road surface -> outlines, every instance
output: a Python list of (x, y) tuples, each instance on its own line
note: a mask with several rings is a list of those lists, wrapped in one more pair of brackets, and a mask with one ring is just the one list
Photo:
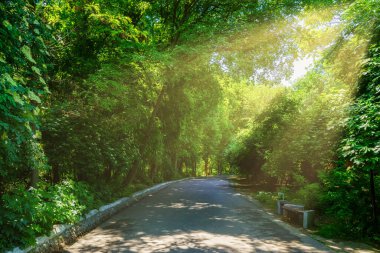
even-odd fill
[(145, 198), (122, 211), (80, 239), (74, 244), (66, 248), (64, 252), (137, 252), (141, 253), (160, 252), (260, 252), (329, 252), (325, 246), (306, 236), (288, 229), (282, 225), (277, 223), (256, 205), (243, 197), (233, 189), (229, 187), (228, 181), (218, 178), (196, 179), (182, 181), (171, 185), (164, 189)]

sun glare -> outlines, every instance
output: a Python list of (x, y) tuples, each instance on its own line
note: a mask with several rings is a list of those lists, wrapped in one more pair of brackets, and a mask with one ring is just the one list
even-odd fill
[(341, 17), (342, 9), (338, 7), (332, 7), (325, 9), (306, 9), (297, 14), (290, 15), (280, 20), (272, 21), (268, 21), (261, 24), (255, 24), (248, 28), (228, 38), (226, 44), (225, 42), (212, 53), (210, 64), (214, 64), (218, 65), (222, 72), (258, 85), (267, 85), (274, 86), (281, 85), (287, 87), (293, 86), (295, 82), (308, 73), (323, 56), (325, 52), (335, 44), (341, 34), (343, 27), (343, 23)]
[(314, 57), (306, 56), (306, 57), (299, 59), (295, 60), (293, 64), (293, 72), (290, 78), (285, 80), (282, 80), (282, 85), (289, 87), (293, 85), (297, 80), (305, 75), (314, 65), (315, 59)]

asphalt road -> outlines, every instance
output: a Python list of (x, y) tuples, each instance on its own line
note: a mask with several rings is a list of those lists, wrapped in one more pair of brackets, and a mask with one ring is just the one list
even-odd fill
[(218, 178), (196, 179), (183, 181), (173, 184), (162, 190), (147, 197), (122, 211), (80, 239), (74, 244), (66, 248), (64, 252), (137, 252), (141, 253), (156, 252), (293, 252), (329, 252), (325, 246), (312, 239), (276, 222), (256, 205), (229, 187), (228, 181)]

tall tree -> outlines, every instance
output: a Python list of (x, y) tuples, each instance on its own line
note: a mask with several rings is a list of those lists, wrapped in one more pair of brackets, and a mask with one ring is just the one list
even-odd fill
[(1, 37), (0, 46), (0, 145), (0, 193), (8, 183), (22, 178), (35, 186), (38, 174), (38, 170), (46, 168), (46, 163), (40, 143), (40, 122), (39, 118), (42, 108), (42, 98), (49, 93), (44, 77), (46, 79), (48, 53), (44, 41), (47, 35), (45, 27), (35, 13), (35, 6), (21, 0), (19, 1), (4, 1), (0, 3), (0, 33)]

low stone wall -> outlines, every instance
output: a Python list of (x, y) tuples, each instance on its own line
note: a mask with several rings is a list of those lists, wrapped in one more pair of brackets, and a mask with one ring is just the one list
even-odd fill
[(285, 200), (277, 200), (277, 213), (285, 218), (289, 221), (302, 226), (306, 229), (310, 228), (314, 223), (314, 219), (315, 211), (313, 210), (304, 210), (304, 206), (302, 205), (291, 204)]
[(109, 218), (114, 215), (122, 209), (141, 199), (150, 194), (158, 191), (166, 187), (170, 184), (184, 180), (171, 181), (159, 184), (147, 189), (135, 193), (130, 197), (122, 198), (112, 203), (103, 206), (98, 209), (94, 209), (87, 214), (77, 223), (73, 225), (55, 225), (52, 230), (50, 236), (44, 236), (36, 239), (37, 243), (33, 246), (23, 250), (16, 248), (11, 251), (6, 252), (9, 253), (44, 253), (58, 251), (62, 250), (65, 245), (74, 243), (78, 237), (87, 233)]

